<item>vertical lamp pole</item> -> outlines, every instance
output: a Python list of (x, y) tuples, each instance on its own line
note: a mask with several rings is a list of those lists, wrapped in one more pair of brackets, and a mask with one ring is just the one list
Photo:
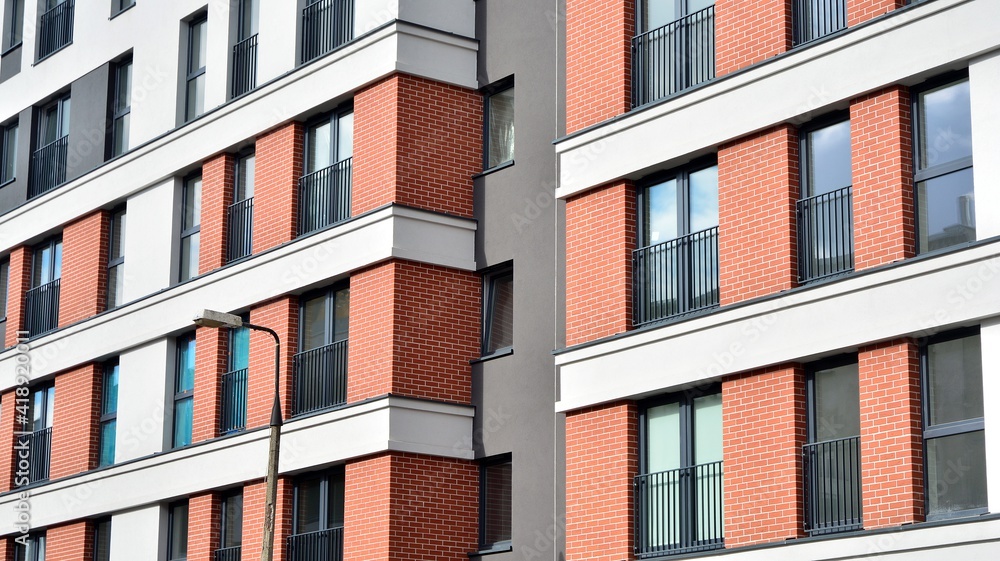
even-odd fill
[(266, 477), (266, 487), (264, 531), (260, 561), (272, 561), (273, 557), (276, 513), (277, 485), (277, 478), (282, 420), (279, 389), (280, 371), (280, 340), (277, 333), (269, 328), (244, 322), (240, 316), (211, 310), (205, 310), (194, 318), (194, 323), (200, 327), (234, 329), (243, 327), (268, 333), (273, 337), (275, 343), (274, 378), (274, 396), (270, 420), (269, 450)]

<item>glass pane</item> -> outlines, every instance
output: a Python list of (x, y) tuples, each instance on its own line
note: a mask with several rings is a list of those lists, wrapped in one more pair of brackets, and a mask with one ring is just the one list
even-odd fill
[(60, 137), (64, 137), (69, 134), (71, 102), (70, 98), (66, 98), (60, 101), (61, 110), (61, 114), (59, 115), (60, 125), (59, 129), (60, 133)]
[(645, 197), (643, 215), (644, 237), (643, 241), (644, 245), (653, 245), (674, 239), (679, 236), (677, 179), (672, 179), (645, 189)]
[(40, 286), (49, 282), (52, 280), (51, 272), (52, 262), (52, 246), (47, 244), (40, 248), (36, 249), (33, 256), (32, 265), (33, 270), (32, 275), (32, 287)]
[(207, 20), (203, 20), (192, 24), (190, 28), (190, 47), (188, 73), (193, 72), (206, 66), (207, 32)]
[(932, 166), (972, 156), (971, 115), (968, 79), (957, 83), (944, 86), (920, 94), (918, 106), (920, 127), (918, 134), (920, 169), (925, 169)]
[(54, 243), (53, 249), (52, 272), (51, 280), (61, 279), (61, 269), (63, 253), (63, 245), (61, 240)]
[(718, 226), (719, 221), (718, 214), (718, 166), (713, 166), (705, 169), (692, 172), (689, 179), (690, 185), (690, 232), (693, 233)]
[(114, 110), (116, 114), (120, 114), (130, 106), (130, 97), (132, 78), (132, 62), (130, 61), (118, 67), (116, 79), (116, 88), (114, 101), (115, 103)]
[(52, 142), (58, 138), (59, 127), (58, 124), (58, 105), (56, 104), (45, 109), (44, 113), (41, 120), (41, 140), (43, 146)]
[(97, 523), (95, 541), (95, 552), (94, 561), (110, 561), (110, 548), (111, 524), (111, 520), (102, 520)]
[(298, 534), (311, 532), (320, 530), (321, 502), (322, 498), (321, 491), (321, 477), (311, 477), (298, 482), (295, 507), (295, 526), (294, 533)]
[(927, 440), (927, 492), (928, 514), (943, 514), (972, 509), (987, 508), (987, 486), (984, 431), (976, 431)]
[(110, 249), (109, 256), (110, 260), (114, 260), (123, 256), (125, 227), (126, 221), (126, 215), (123, 211), (113, 215), (111, 227)]
[(817, 371), (814, 376), (814, 419), (815, 443), (860, 435), (860, 417), (858, 371), (857, 363)]
[(688, 9), (687, 14), (691, 14), (709, 7), (715, 5), (715, 0), (688, 0)]
[(338, 120), (337, 157), (337, 161), (341, 161), (348, 158), (352, 157), (353, 151), (353, 140), (354, 114), (352, 112), (341, 116)]
[(101, 414), (106, 415), (117, 411), (118, 392), (119, 364), (114, 364), (105, 371), (103, 380), (102, 403)]
[(22, 42), (23, 26), (24, 0), (13, 0), (12, 5), (13, 14), (11, 19), (12, 23), (12, 30), (10, 40), (7, 46), (13, 46)]
[(16, 155), (18, 127), (14, 126), (5, 130), (4, 151), (2, 157), (4, 164), (3, 174), (0, 182), (4, 182), (14, 178), (16, 169)]
[(807, 158), (806, 197), (824, 194), (851, 185), (852, 181), (850, 125), (849, 121), (845, 121), (808, 133), (807, 138)]
[(121, 305), (123, 302), (124, 274), (124, 265), (118, 265), (113, 267), (109, 270), (108, 285), (108, 310)]
[(178, 340), (178, 345), (179, 349), (178, 356), (177, 372), (175, 380), (175, 393), (190, 391), (194, 389), (195, 358), (195, 339), (191, 337), (183, 337)]
[(512, 463), (499, 464), (485, 467), (485, 494), (483, 543), (486, 546), (511, 540), (512, 479)]
[(187, 557), (188, 525), (188, 505), (186, 504), (176, 505), (171, 508), (171, 515), (170, 519), (171, 523), (170, 532), (169, 553), (168, 557), (170, 560), (183, 559)]
[(333, 471), (329, 477), (328, 490), (327, 519), (327, 528), (331, 528), (342, 527), (344, 523), (345, 479), (343, 469), (338, 469)]
[(246, 328), (239, 328), (241, 329), (230, 330), (231, 336), (230, 342), (231, 346), (229, 371), (234, 371), (248, 368), (249, 356), (250, 329)]
[(6, 318), (7, 312), (7, 302), (9, 287), (9, 261), (0, 262), (0, 317)]
[(679, 18), (680, 14), (677, 8), (677, 0), (643, 0), (642, 7), (642, 19), (643, 29), (640, 31), (649, 31), (663, 26)]
[(113, 155), (120, 155), (124, 153), (128, 150), (129, 142), (129, 134), (130, 112), (121, 117), (114, 120), (113, 142)]
[(189, 80), (187, 87), (187, 103), (186, 120), (191, 120), (200, 115), (204, 112), (205, 92), (205, 73), (195, 78)]
[(199, 233), (196, 233), (182, 239), (181, 252), (180, 275), (180, 281), (184, 281), (194, 277), (198, 274), (199, 258)]
[(311, 173), (325, 168), (333, 164), (330, 160), (332, 149), (330, 143), (331, 126), (329, 122), (324, 122), (309, 128), (307, 135), (307, 143), (308, 149), (306, 165), (306, 174)]
[(240, 546), (242, 542), (243, 502), (243, 495), (240, 494), (226, 497), (223, 506), (223, 516), (224, 524), (222, 530), (222, 547), (227, 548)]
[(721, 393), (711, 395), (700, 397), (693, 400), (694, 418), (694, 464), (700, 464), (723, 461), (722, 430), (722, 397)]
[(489, 99), (489, 107), (488, 140), (489, 152), (488, 167), (492, 168), (500, 164), (514, 159), (515, 134), (514, 125), (514, 113), (515, 109), (514, 88), (512, 87), (506, 90), (491, 95)]
[(181, 447), (191, 444), (193, 408), (193, 398), (187, 398), (175, 402), (174, 419), (173, 447)]
[(45, 420), (46, 403), (45, 403), (46, 393), (44, 389), (42, 390), (37, 390), (33, 392), (31, 405), (32, 411), (31, 425), (30, 430), (35, 431), (40, 430), (47, 427)]
[(190, 179), (185, 182), (184, 205), (183, 213), (182, 230), (188, 230), (200, 224), (202, 180), (201, 175)]
[(302, 321), (302, 337), (303, 351), (320, 347), (327, 344), (326, 337), (327, 316), (326, 311), (326, 297), (323, 295), (307, 300), (304, 305), (302, 312), (303, 316)]
[(255, 171), (255, 154), (250, 154), (239, 159), (237, 167), (235, 202), (246, 200), (254, 196)]
[(340, 341), (348, 338), (349, 334), (350, 288), (336, 291), (335, 298), (334, 341)]
[(54, 399), (55, 389), (53, 385), (44, 390), (45, 398), (45, 410), (44, 417), (42, 420), (42, 427), (48, 428), (52, 426), (54, 415)]
[(100, 465), (104, 466), (113, 464), (115, 460), (116, 419), (106, 422), (101, 425), (100, 456)]
[(259, 24), (259, 13), (257, 0), (242, 0), (241, 7), (242, 12), (241, 16), (240, 39), (245, 39), (257, 33)]
[(917, 183), (917, 202), (919, 218), (920, 246), (921, 251), (928, 251), (952, 246), (976, 240), (975, 202), (972, 167)]
[(647, 419), (647, 460), (646, 473), (654, 473), (681, 468), (680, 419), (680, 403), (670, 403), (665, 405), (649, 408), (646, 413)]
[(490, 287), (491, 307), (488, 311), (489, 331), (489, 338), (486, 351), (490, 353), (503, 348), (511, 347), (513, 343), (513, 314), (514, 302), (513, 273), (490, 279)]
[(930, 345), (927, 350), (928, 368), (928, 395), (929, 401), (927, 426), (983, 417), (984, 411), (980, 336), (977, 335)]

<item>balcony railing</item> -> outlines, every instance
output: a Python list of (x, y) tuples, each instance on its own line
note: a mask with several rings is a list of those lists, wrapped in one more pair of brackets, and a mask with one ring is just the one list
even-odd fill
[(723, 465), (721, 461), (662, 472), (637, 476), (634, 481), (635, 501), (635, 551), (638, 557), (649, 557), (714, 549), (723, 547)]
[(68, 150), (68, 136), (64, 136), (35, 151), (32, 156), (31, 171), (31, 177), (28, 196), (32, 198), (49, 191), (66, 182), (66, 174)]
[(228, 206), (227, 260), (230, 262), (248, 256), (252, 253), (253, 202), (252, 197)]
[(641, 325), (702, 309), (717, 306), (719, 301), (718, 248), (718, 228), (714, 227), (666, 242), (635, 250), (633, 254), (633, 321), (635, 325)]
[(42, 14), (40, 21), (39, 38), (39, 58), (43, 58), (65, 46), (73, 40), (74, 14), (74, 0), (66, 0)]
[(346, 403), (348, 340), (344, 339), (328, 345), (299, 353), (294, 357), (295, 375), (295, 415), (333, 407)]
[(632, 107), (638, 107), (699, 84), (715, 77), (715, 7), (711, 6), (659, 28), (638, 35), (632, 39)]
[(246, 422), (247, 396), (247, 377), (248, 369), (241, 369), (223, 374), (221, 382), (222, 401), (221, 409), (220, 432), (223, 434), (245, 430)]
[(287, 538), (287, 561), (341, 561), (343, 557), (343, 527), (292, 535)]
[(236, 98), (255, 88), (257, 83), (257, 46), (258, 34), (254, 34), (236, 44), (233, 49), (232, 72), (232, 86), (231, 97)]
[[(20, 452), (24, 444), (28, 454), (27, 460), (29, 465), (27, 476), (28, 484), (49, 479), (51, 439), (51, 427), (35, 431), (27, 435), (16, 437), (16, 445)], [(24, 477), (21, 473), (17, 473), (16, 478)]]
[(213, 561), (241, 561), (241, 546), (236, 546), (234, 547), (222, 548), (215, 550)]
[(815, 40), (845, 28), (847, 23), (846, 12), (846, 0), (793, 0), (792, 5), (793, 29), (793, 44), (798, 45)]
[(860, 472), (859, 436), (810, 444), (803, 446), (803, 464), (804, 468), (806, 529), (811, 534), (831, 533), (862, 528)]
[(50, 282), (28, 290), (25, 296), (25, 328), (31, 338), (55, 330), (58, 326), (60, 291), (60, 278)]
[(799, 281), (806, 282), (852, 271), (854, 266), (852, 193), (851, 186), (797, 201), (798, 244), (799, 248)]
[(350, 41), (353, 37), (354, 27), (354, 0), (317, 0), (304, 8), (302, 14), (302, 43), (301, 62), (304, 63), (323, 55)]
[(303, 176), (299, 182), (299, 236), (348, 219), (351, 211), (352, 159), (348, 158), (326, 168)]

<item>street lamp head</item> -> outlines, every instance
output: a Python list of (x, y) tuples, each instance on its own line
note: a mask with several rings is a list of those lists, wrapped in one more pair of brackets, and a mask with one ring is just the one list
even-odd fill
[(244, 326), (243, 321), (241, 317), (237, 315), (211, 310), (205, 309), (193, 319), (194, 324), (200, 327), (215, 328), (239, 328)]

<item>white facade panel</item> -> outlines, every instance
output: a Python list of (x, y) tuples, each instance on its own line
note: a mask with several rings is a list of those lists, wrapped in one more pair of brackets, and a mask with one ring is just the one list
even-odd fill
[(158, 504), (118, 513), (112, 516), (111, 525), (110, 554), (110, 561), (135, 561), (140, 559), (150, 561), (162, 560), (165, 556), (165, 549), (162, 545), (165, 534), (166, 513), (164, 507)]
[(173, 371), (175, 346), (170, 339), (159, 339), (122, 353), (119, 357), (118, 406), (116, 425), (115, 462), (119, 463), (161, 452), (169, 446), (172, 409), (168, 406), (172, 401)]
[(997, 102), (1000, 97), (1000, 53), (993, 53), (988, 56), (973, 61), (969, 67), (970, 90), (972, 121), (972, 139), (974, 166), (975, 203), (978, 211), (976, 215), (976, 238), (983, 239), (1000, 235), (1000, 152), (1000, 106)]
[(124, 270), (123, 302), (129, 302), (169, 287), (176, 274), (177, 259), (172, 247), (178, 227), (178, 207), (175, 203), (178, 195), (178, 181), (173, 178), (169, 178), (131, 197), (126, 202), (126, 219), (124, 253), (125, 257)]

